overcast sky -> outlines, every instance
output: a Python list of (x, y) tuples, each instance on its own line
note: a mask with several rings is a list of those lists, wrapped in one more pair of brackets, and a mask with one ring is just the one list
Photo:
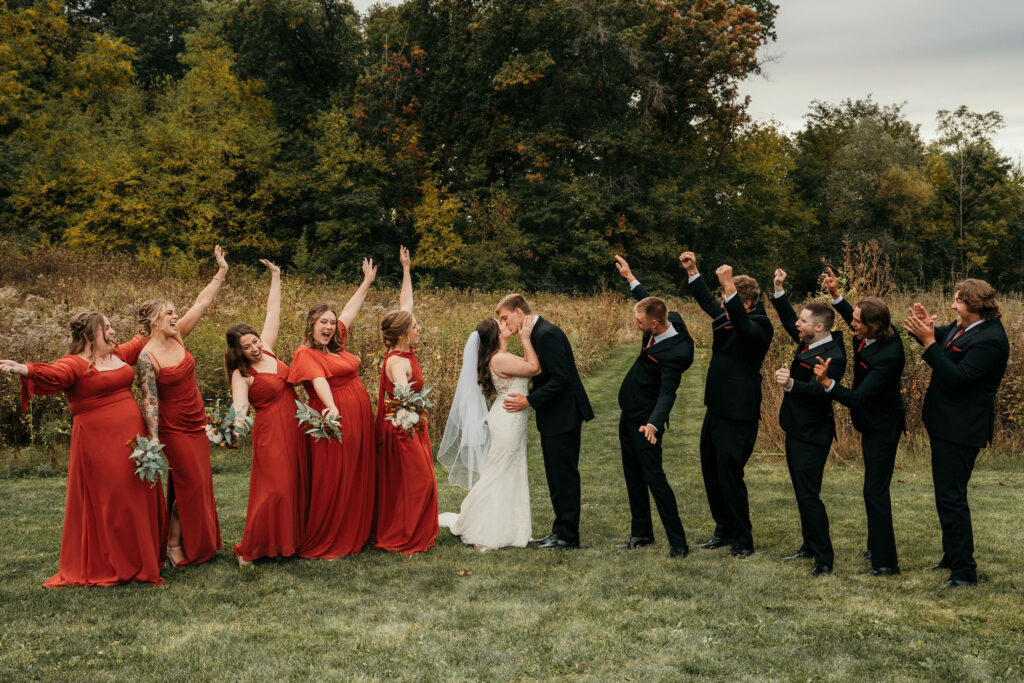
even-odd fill
[[(748, 78), (741, 90), (752, 98), (750, 113), (759, 120), (776, 119), (788, 132), (801, 128), (811, 99), (834, 102), (871, 96), (878, 104), (905, 103), (904, 112), (909, 120), (919, 124), (926, 141), (935, 136), (935, 113), (941, 109), (954, 109), (963, 103), (976, 112), (1000, 111), (1008, 125), (995, 138), (996, 147), (1019, 163), (1024, 157), (1024, 0), (782, 0), (778, 0), (777, 40), (762, 52), (765, 76)], [(359, 11), (365, 11), (375, 0), (353, 0)]]

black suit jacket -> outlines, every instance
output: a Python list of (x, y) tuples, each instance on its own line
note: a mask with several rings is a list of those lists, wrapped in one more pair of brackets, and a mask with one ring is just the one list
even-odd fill
[(712, 319), (713, 336), (712, 353), (707, 373), (704, 402), (709, 412), (724, 418), (745, 421), (756, 421), (760, 420), (761, 392), (761, 366), (772, 341), (774, 330), (762, 303), (758, 303), (748, 314), (738, 296), (734, 296), (724, 307), (712, 294), (702, 277), (698, 276), (688, 286), (697, 303)]
[(595, 416), (577, 370), (572, 349), (568, 339), (561, 328), (539, 317), (531, 335), (531, 341), (539, 357), (542, 372), (534, 378), (527, 399), (535, 411), (538, 430), (545, 436), (564, 433), (577, 429), (582, 422), (591, 420)]
[[(905, 430), (906, 420), (906, 410), (901, 393), (901, 382), (905, 364), (905, 353), (902, 341), (898, 333), (892, 340), (877, 339), (868, 346), (859, 336), (853, 335), (853, 348), (854, 374), (852, 390), (842, 386), (837, 382), (829, 393), (833, 399), (849, 408), (854, 427), (863, 434), (890, 443), (897, 442)], [(853, 307), (844, 299), (833, 305), (848, 325), (853, 322)]]
[(978, 448), (986, 446), (992, 439), (994, 428), (994, 404), (999, 385), (1005, 372), (1009, 354), (1009, 344), (1003, 325), (999, 319), (986, 320), (958, 337), (956, 323), (936, 328), (936, 343), (925, 350), (922, 357), (933, 369), (932, 376), (924, 401), (923, 420), (929, 436), (961, 445)]
[(793, 382), (792, 388), (785, 393), (780, 411), (780, 425), (788, 435), (812, 444), (828, 446), (835, 437), (834, 415), (831, 398), (814, 376), (813, 369), (818, 357), (824, 360), (832, 359), (826, 375), (836, 381), (840, 381), (845, 371), (846, 358), (841, 332), (833, 332), (831, 340), (805, 352), (796, 326), (797, 316), (787, 297), (784, 293), (778, 297), (772, 297), (771, 301), (779, 316), (784, 328), (797, 344), (790, 367), (790, 375)]
[[(692, 363), (694, 356), (694, 343), (679, 312), (671, 311), (668, 315), (668, 320), (678, 334), (648, 347), (652, 333), (645, 333), (642, 338), (640, 354), (626, 375), (620, 387), (618, 398), (619, 406), (626, 417), (639, 425), (652, 424), (660, 433), (666, 429), (682, 374)], [(648, 291), (640, 284), (632, 289), (633, 296), (639, 301), (649, 296)]]

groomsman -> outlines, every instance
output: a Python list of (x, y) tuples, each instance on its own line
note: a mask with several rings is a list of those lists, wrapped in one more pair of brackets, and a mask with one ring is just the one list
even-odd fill
[(694, 252), (684, 252), (679, 258), (688, 275), (689, 291), (712, 320), (713, 342), (704, 395), (706, 409), (700, 437), (700, 453), (702, 472), (710, 510), (716, 524), (713, 536), (699, 547), (710, 549), (731, 545), (730, 553), (737, 558), (749, 557), (754, 551), (747, 490), (744, 481), (744, 468), (752, 453), (757, 437), (761, 403), (761, 367), (772, 340), (774, 329), (760, 300), (761, 291), (755, 279), (745, 275), (734, 276), (731, 266), (723, 265), (716, 272), (722, 294), (722, 302), (716, 300), (698, 271)]
[(834, 562), (834, 552), (830, 537), (827, 513), (820, 496), (824, 468), (835, 433), (834, 417), (831, 399), (815, 378), (813, 368), (818, 358), (827, 364), (827, 378), (838, 381), (844, 373), (846, 361), (841, 334), (831, 332), (835, 317), (829, 304), (818, 302), (808, 303), (797, 316), (783, 289), (786, 273), (778, 268), (775, 273), (773, 304), (785, 329), (797, 344), (790, 367), (776, 370), (776, 380), (786, 390), (780, 411), (780, 424), (786, 435), (785, 445), (786, 457), (800, 515), (803, 543), (796, 553), (786, 559), (814, 558), (811, 575), (820, 576), (831, 574)]
[(632, 520), (630, 538), (618, 548), (631, 550), (654, 543), (650, 498), (654, 498), (670, 547), (669, 558), (685, 557), (689, 552), (675, 497), (662, 467), (662, 442), (682, 374), (691, 366), (694, 355), (694, 345), (680, 314), (674, 311), (669, 312), (663, 299), (651, 296), (633, 275), (626, 260), (616, 254), (616, 267), (620, 275), (626, 280), (637, 303), (634, 307), (634, 323), (642, 334), (640, 354), (626, 375), (619, 390), (618, 401), (621, 411), (619, 434), (623, 467)]
[(870, 576), (887, 576), (900, 574), (893, 527), (890, 490), (899, 440), (905, 430), (906, 409), (901, 396), (901, 381), (905, 363), (905, 355), (902, 341), (892, 326), (890, 311), (882, 300), (872, 297), (862, 297), (854, 308), (839, 292), (837, 278), (829, 268), (823, 276), (823, 284), (832, 297), (832, 305), (853, 331), (853, 352), (854, 372), (852, 389), (845, 388), (826, 374), (831, 362), (825, 360), (814, 366), (816, 378), (833, 400), (848, 406), (854, 427), (861, 433), (862, 450), (865, 469), (863, 491), (868, 529), (866, 557), (871, 561)]
[(904, 328), (924, 346), (922, 358), (933, 370), (923, 407), (923, 420), (930, 439), (936, 505), (942, 531), (943, 558), (932, 569), (950, 571), (950, 577), (943, 587), (950, 588), (977, 584), (977, 566), (973, 556), (974, 547), (971, 517), (967, 497), (967, 488), (979, 450), (991, 442), (994, 426), (994, 404), (998, 388), (1007, 367), (1009, 346), (993, 288), (983, 280), (967, 279), (956, 284), (953, 306), (957, 319), (950, 325), (934, 327), (935, 316), (930, 316), (921, 304), (916, 303), (904, 323)]

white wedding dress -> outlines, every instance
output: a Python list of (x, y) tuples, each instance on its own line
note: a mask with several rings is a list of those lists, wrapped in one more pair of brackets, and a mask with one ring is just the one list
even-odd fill
[(440, 526), (446, 526), (465, 543), (491, 549), (506, 547), (526, 547), (531, 537), (531, 516), (526, 454), (528, 410), (511, 413), (505, 411), (503, 401), (509, 393), (528, 394), (528, 382), (526, 378), (503, 379), (492, 372), (492, 378), (497, 394), (487, 416), (487, 424), (490, 440), (488, 454), (480, 478), (472, 487), (462, 503), (459, 513), (444, 513), (439, 516)]

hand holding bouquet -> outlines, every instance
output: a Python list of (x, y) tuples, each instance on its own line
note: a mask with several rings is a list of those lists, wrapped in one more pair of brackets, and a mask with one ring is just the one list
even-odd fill
[(297, 411), (296, 416), (300, 427), (309, 425), (305, 432), (316, 440), (335, 438), (340, 444), (343, 439), (340, 416), (329, 415), (329, 409), (325, 408), (320, 414), (308, 405), (296, 400)]
[(435, 405), (425, 397), (431, 390), (426, 388), (419, 392), (414, 392), (411, 385), (407, 384), (396, 387), (392, 398), (385, 398), (385, 417), (392, 425), (406, 433), (410, 439), (414, 437), (416, 433), (422, 433), (426, 427), (426, 419), (423, 413), (425, 409)]
[(234, 449), (238, 447), (238, 441), (250, 433), (254, 418), (238, 413), (232, 403), (226, 412), (222, 410), (221, 399), (217, 399), (212, 407), (206, 408), (207, 416), (206, 434), (211, 443), (224, 448)]
[(135, 465), (135, 474), (143, 481), (149, 483), (151, 488), (155, 486), (161, 476), (165, 476), (170, 469), (166, 460), (162, 453), (165, 445), (156, 440), (139, 435), (127, 442), (127, 446), (134, 449), (130, 456)]

